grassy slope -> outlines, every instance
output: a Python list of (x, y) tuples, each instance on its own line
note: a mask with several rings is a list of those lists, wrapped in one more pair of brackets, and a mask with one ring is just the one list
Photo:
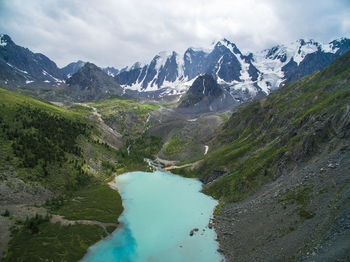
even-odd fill
[[(335, 137), (344, 137), (344, 118), (349, 107), (350, 95), (350, 53), (348, 52), (329, 67), (323, 70), (284, 87), (265, 98), (257, 100), (250, 104), (238, 108), (218, 133), (210, 147), (215, 149), (203, 158), (204, 160), (199, 167), (192, 170), (197, 176), (205, 181), (210, 181), (214, 173), (224, 174), (213, 182), (204, 187), (204, 192), (223, 201), (236, 201), (242, 199), (268, 181), (274, 179), (283, 172), (285, 165), (290, 161), (303, 161), (319, 150), (321, 145)], [(173, 170), (181, 175), (189, 172), (186, 168)]]
[(21, 230), (15, 234), (15, 238), (10, 242), (10, 246), (7, 255), (3, 260), (4, 262), (17, 261), (35, 262), (40, 261), (78, 261), (83, 257), (88, 247), (107, 235), (106, 234), (102, 227), (97, 226), (85, 225), (61, 226), (58, 224), (54, 224), (47, 222), (39, 224), (39, 233), (34, 234), (27, 228)]
[(146, 123), (148, 116), (151, 111), (158, 110), (160, 107), (154, 104), (141, 104), (134, 101), (121, 98), (112, 98), (92, 103), (88, 103), (88, 105), (95, 107), (99, 112), (106, 123), (110, 126), (115, 126), (116, 130), (124, 136), (128, 136), (135, 137), (141, 134), (147, 124), (149, 125), (152, 123)]
[[(95, 141), (90, 137), (98, 135), (95, 127), (90, 124), (83, 116), (90, 112), (72, 112), (35, 99), (0, 89), (0, 158), (2, 178), (6, 180), (6, 170), (14, 170), (18, 177), (27, 183), (35, 183), (43, 185), (55, 193), (57, 197), (47, 203), (50, 209), (71, 219), (88, 219), (109, 222), (116, 222), (123, 208), (119, 194), (101, 181), (107, 178), (115, 169), (114, 163), (118, 161), (118, 153), (104, 144)], [(95, 226), (82, 225), (71, 227), (50, 224), (49, 222), (41, 223), (38, 235), (29, 233), (25, 226), (20, 222), (13, 234), (13, 240), (9, 243), (8, 254), (4, 261), (27, 261), (28, 256), (35, 253), (43, 259), (50, 259), (54, 257), (56, 261), (75, 261), (85, 253), (88, 246), (99, 240), (103, 234), (103, 229)], [(78, 242), (76, 247), (71, 247), (72, 241)], [(64, 234), (70, 234), (72, 239), (67, 238)], [(95, 154), (86, 153), (87, 148)], [(26, 252), (18, 252), (19, 248)], [(39, 261), (36, 256), (32, 260)], [(52, 234), (59, 237), (52, 238)], [(76, 201), (80, 201), (78, 206)]]
[(88, 137), (93, 127), (77, 114), (54, 106), (31, 98), (0, 89), (0, 138), (2, 142), (0, 148), (3, 153), (0, 162), (4, 166), (9, 166), (15, 169), (20, 178), (26, 181), (34, 182), (42, 184), (56, 192), (61, 192), (67, 190), (72, 190), (88, 182), (90, 178), (83, 168), (77, 166), (77, 162), (82, 161), (82, 151), (76, 140), (81, 136)]
[(74, 199), (69, 200), (68, 202), (61, 206), (57, 208), (54, 212), (65, 217), (70, 220), (96, 220), (102, 222), (112, 222), (116, 223), (118, 218), (123, 210), (121, 197), (112, 190), (110, 190), (109, 186), (105, 184), (95, 185), (88, 186), (74, 193)]

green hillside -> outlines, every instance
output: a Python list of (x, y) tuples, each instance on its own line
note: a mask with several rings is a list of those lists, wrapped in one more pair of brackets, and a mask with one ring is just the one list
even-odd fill
[(31, 98), (0, 89), (0, 129), (1, 149), (2, 153), (0, 159), (2, 166), (12, 166), (24, 181), (36, 182), (40, 183), (57, 192), (67, 190), (74, 189), (89, 182), (90, 177), (84, 170), (78, 162), (83, 160), (82, 154), (82, 150), (78, 143), (78, 137), (87, 137), (91, 134), (92, 127), (85, 119), (74, 113)]
[[(97, 225), (77, 225), (68, 230), (66, 226), (50, 223), (50, 219), (43, 219), (35, 214), (48, 214), (54, 218), (58, 214), (68, 221), (90, 220), (117, 224), (118, 218), (123, 210), (121, 199), (117, 191), (110, 188), (105, 182), (116, 169), (118, 158), (118, 152), (102, 142), (96, 123), (87, 119), (88, 112), (75, 112), (63, 109), (41, 101), (5, 90), (0, 89), (0, 183), (6, 195), (1, 211), (11, 227), (12, 240), (9, 242), (7, 255), (4, 261), (22, 261), (34, 253), (38, 255), (31, 261), (37, 261), (42, 259), (75, 261), (83, 255), (88, 247), (106, 234), (103, 228)], [(69, 232), (76, 241), (80, 240), (80, 244), (70, 250), (71, 240), (64, 237), (65, 232)], [(60, 252), (67, 252), (63, 257), (57, 256)], [(28, 220), (24, 220), (23, 212), (27, 213)], [(53, 239), (51, 235), (59, 235), (58, 239)], [(36, 242), (35, 249), (29, 242)], [(24, 202), (28, 205), (18, 205)], [(28, 243), (27, 238), (32, 238)]]
[(348, 52), (325, 69), (288, 85), (266, 97), (255, 101), (247, 105), (239, 107), (212, 140), (210, 153), (204, 157), (200, 165), (194, 169), (186, 168), (173, 171), (185, 175), (192, 172), (205, 182), (212, 182), (204, 187), (204, 192), (225, 202), (237, 201), (255, 191), (268, 181), (274, 180), (282, 174), (289, 163), (306, 161), (321, 150), (324, 143), (334, 142), (334, 146), (349, 138), (349, 132), (350, 80), (350, 53)]

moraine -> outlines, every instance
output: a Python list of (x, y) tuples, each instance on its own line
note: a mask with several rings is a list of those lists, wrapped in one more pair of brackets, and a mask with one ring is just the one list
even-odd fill
[[(134, 262), (149, 261), (188, 261), (197, 262), (214, 261), (222, 261), (223, 257), (217, 252), (218, 244), (215, 240), (217, 235), (213, 229), (208, 228), (208, 224), (212, 216), (213, 211), (218, 202), (213, 199), (201, 193), (202, 184), (198, 180), (180, 177), (164, 172), (157, 171), (153, 173), (133, 172), (117, 176), (114, 182), (117, 186), (122, 197), (125, 210), (120, 219), (122, 226), (108, 238), (90, 247), (88, 253), (81, 261), (85, 262), (106, 261)], [(193, 237), (189, 234), (196, 227), (199, 231), (193, 231)]]

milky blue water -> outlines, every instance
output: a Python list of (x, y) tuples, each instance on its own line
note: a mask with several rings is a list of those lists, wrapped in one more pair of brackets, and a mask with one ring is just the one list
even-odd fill
[[(218, 247), (215, 231), (207, 226), (217, 202), (213, 199), (199, 192), (202, 186), (199, 181), (157, 171), (153, 173), (137, 172), (127, 173), (116, 177), (116, 183), (123, 200), (125, 210), (119, 220), (123, 224), (110, 237), (99, 242), (90, 248), (87, 254), (81, 261), (88, 262), (107, 261), (130, 262), (205, 262), (222, 261), (221, 255), (216, 251)], [(188, 235), (190, 231), (195, 228), (200, 229), (192, 236)]]

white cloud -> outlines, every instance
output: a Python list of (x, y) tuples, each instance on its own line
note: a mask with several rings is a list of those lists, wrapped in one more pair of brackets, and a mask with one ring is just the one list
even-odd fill
[(182, 52), (189, 46), (207, 46), (214, 40), (226, 37), (237, 44), (240, 49), (247, 50), (258, 50), (277, 43), (293, 41), (299, 38), (312, 38), (322, 41), (329, 41), (336, 37), (343, 36), (349, 36), (350, 26), (350, 5), (347, 0), (296, 0), (292, 1), (278, 0), (127, 0), (48, 0), (44, 1), (38, 0), (1, 0), (0, 5), (0, 31), (7, 33), (20, 45), (25, 46), (36, 52), (42, 52), (62, 66), (68, 63), (79, 59), (93, 62), (101, 66), (109, 65), (119, 67), (132, 64), (136, 61), (147, 62), (158, 52), (164, 50), (174, 50)]

